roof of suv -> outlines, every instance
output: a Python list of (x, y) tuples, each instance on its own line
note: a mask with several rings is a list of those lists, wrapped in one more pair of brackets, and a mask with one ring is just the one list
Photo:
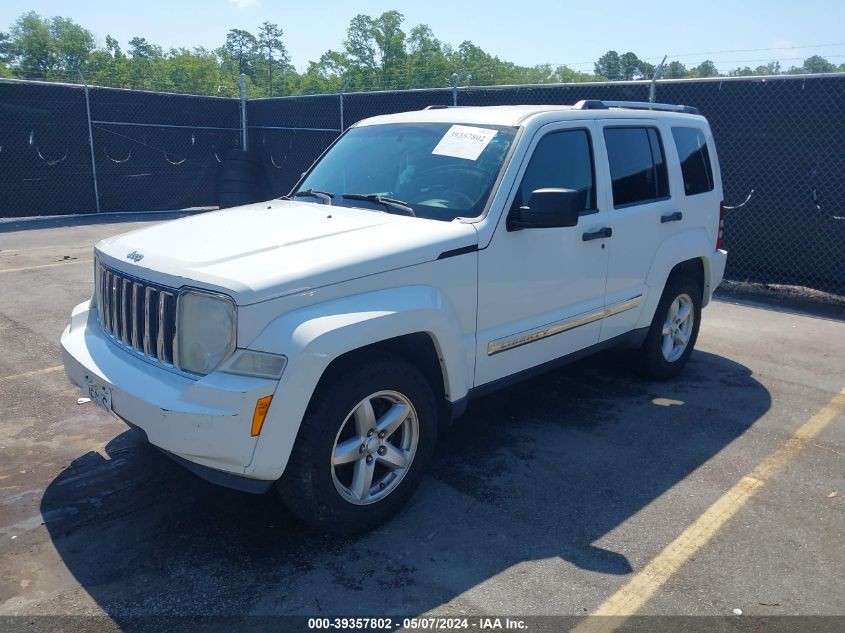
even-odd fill
[(377, 116), (360, 121), (357, 125), (371, 125), (393, 123), (409, 123), (430, 122), (500, 125), (513, 126), (521, 125), (531, 118), (540, 114), (558, 113), (560, 120), (594, 118), (602, 119), (613, 118), (629, 118), (682, 117), (687, 120), (694, 118), (700, 120), (701, 116), (679, 112), (619, 107), (597, 109), (577, 108), (571, 105), (509, 105), (501, 106), (440, 107), (429, 109)]

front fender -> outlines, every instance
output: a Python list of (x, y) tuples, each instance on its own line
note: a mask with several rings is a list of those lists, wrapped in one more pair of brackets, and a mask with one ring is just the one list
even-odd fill
[(280, 382), (248, 471), (254, 476), (274, 479), (281, 476), (288, 459), (301, 422), (316, 385), (330, 363), (343, 354), (368, 345), (407, 334), (426, 333), (431, 336), (441, 362), (444, 378), (444, 388), (448, 399), (453, 401), (465, 396), (471, 383), (474, 358), (474, 333), (462, 333), (455, 310), (442, 294), (432, 287), (419, 285), (375, 291), (328, 301), (289, 312), (272, 321), (249, 346), (250, 349), (287, 355), (288, 364)]
[(656, 253), (647, 277), (646, 284), (649, 290), (637, 327), (646, 327), (650, 324), (669, 275), (674, 267), (681, 262), (698, 258), (702, 260), (704, 272), (704, 282), (702, 307), (708, 303), (712, 293), (711, 282), (712, 276), (712, 265), (711, 260), (714, 253), (714, 246), (711, 238), (704, 228), (696, 228), (680, 232), (669, 237), (661, 243)]

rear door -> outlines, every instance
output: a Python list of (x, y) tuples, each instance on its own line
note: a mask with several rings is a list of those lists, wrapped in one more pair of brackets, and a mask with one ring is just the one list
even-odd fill
[(612, 119), (598, 122), (603, 143), (602, 165), (611, 181), (611, 202), (607, 218), (612, 231), (612, 239), (608, 240), (609, 259), (605, 303), (605, 316), (600, 336), (601, 341), (613, 338), (634, 329), (639, 318), (647, 289), (645, 283), (656, 252), (661, 242), (682, 227), (683, 215), (672, 196), (666, 145), (672, 142), (667, 128), (654, 119)]

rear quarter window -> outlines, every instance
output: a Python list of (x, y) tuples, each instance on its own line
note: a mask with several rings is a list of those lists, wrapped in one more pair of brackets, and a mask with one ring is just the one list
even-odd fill
[(689, 127), (672, 127), (672, 133), (680, 162), (685, 193), (688, 196), (709, 192), (714, 189), (713, 171), (705, 136), (701, 129)]

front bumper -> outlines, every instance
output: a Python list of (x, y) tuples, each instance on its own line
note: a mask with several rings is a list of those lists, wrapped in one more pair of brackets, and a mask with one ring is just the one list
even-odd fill
[[(61, 342), (65, 371), (71, 382), (87, 390), (86, 376), (111, 390), (112, 413), (125, 422), (143, 431), (149, 442), (182, 461), (198, 467), (191, 469), (216, 483), (245, 489), (227, 482), (226, 474), (243, 476), (251, 462), (258, 438), (251, 436), (251, 423), (257, 399), (276, 393), (277, 381), (216, 372), (196, 379), (155, 365), (118, 346), (98, 327), (96, 311), (90, 309), (90, 301), (74, 308), (70, 324), (61, 336)], [(218, 480), (207, 469), (220, 472)]]

